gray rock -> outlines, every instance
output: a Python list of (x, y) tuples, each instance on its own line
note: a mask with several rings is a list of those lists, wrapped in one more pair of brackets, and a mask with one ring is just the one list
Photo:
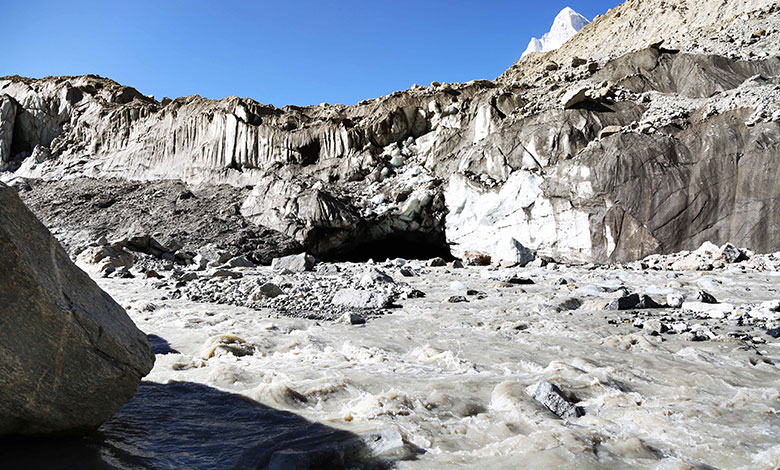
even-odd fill
[(455, 296), (450, 296), (447, 301), (450, 303), (459, 303), (468, 302), (467, 298), (465, 296), (459, 295), (453, 295)]
[(699, 290), (696, 297), (698, 301), (703, 302), (701, 303), (715, 304), (719, 303), (715, 297), (707, 292), (703, 290)]
[(136, 393), (140, 381), (153, 367), (154, 356), (145, 334), (138, 330), (122, 308), (71, 262), (64, 250), (48, 231), (23, 204), (14, 190), (0, 184), (0, 313), (3, 325), (0, 343), (0, 434), (61, 434), (86, 432), (94, 429), (111, 416)]
[(373, 267), (371, 267), (366, 269), (366, 270), (361, 277), (359, 283), (363, 287), (370, 287), (385, 284), (394, 284), (395, 282), (391, 276), (380, 270)]
[(677, 294), (668, 294), (666, 299), (668, 307), (673, 308), (679, 308), (683, 306), (684, 300), (684, 296)]
[(311, 271), (315, 264), (315, 258), (306, 253), (299, 253), (301, 254), (291, 255), (285, 257), (273, 259), (271, 266), (275, 272), (299, 273), (300, 272)]
[(712, 256), (716, 259), (721, 260), (727, 263), (733, 263), (747, 259), (743, 251), (738, 248), (730, 243), (726, 243)]
[(508, 240), (504, 241), (500, 247), (496, 257), (504, 264), (523, 267), (527, 265), (535, 259), (535, 255), (534, 252), (513, 238), (509, 238)]
[(391, 304), (390, 298), (386, 295), (376, 291), (347, 288), (340, 290), (335, 293), (331, 302), (333, 305), (359, 309), (379, 309), (387, 307)]
[(526, 388), (526, 393), (542, 404), (553, 413), (564, 420), (569, 420), (580, 417), (585, 415), (585, 408), (576, 405), (564, 395), (560, 388), (546, 380), (542, 380), (533, 384)]
[(352, 312), (348, 312), (343, 315), (337, 321), (338, 323), (342, 323), (354, 325), (360, 325), (366, 323), (366, 319), (362, 315)]
[(559, 312), (576, 310), (580, 308), (583, 304), (581, 300), (576, 298), (569, 298), (557, 304), (555, 308)]
[(235, 257), (231, 259), (227, 262), (227, 266), (232, 268), (241, 267), (253, 267), (256, 265), (245, 256), (241, 255), (242, 256)]
[(240, 273), (236, 272), (225, 269), (217, 269), (210, 275), (213, 277), (229, 277), (234, 279), (238, 279), (243, 277), (244, 276)]
[(439, 257), (431, 258), (428, 262), (428, 266), (433, 267), (441, 267), (446, 266), (446, 262), (443, 258)]
[(605, 309), (614, 311), (618, 310), (641, 309), (661, 308), (662, 306), (654, 301), (652, 298), (646, 295), (640, 295), (636, 293), (620, 297), (613, 300), (607, 305)]
[(564, 108), (569, 109), (583, 102), (587, 99), (588, 87), (579, 87), (570, 90), (566, 92), (563, 96), (561, 101)]
[(644, 330), (652, 334), (660, 334), (665, 333), (670, 330), (669, 326), (665, 323), (658, 319), (650, 319), (645, 321), (644, 321), (642, 325)]
[(277, 285), (273, 283), (267, 282), (259, 286), (259, 291), (263, 296), (273, 298), (285, 294), (285, 292)]

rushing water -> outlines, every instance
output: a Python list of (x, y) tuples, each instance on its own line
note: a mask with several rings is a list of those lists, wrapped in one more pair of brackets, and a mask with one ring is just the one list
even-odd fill
[[(140, 328), (150, 334), (158, 354), (155, 367), (136, 398), (94, 436), (80, 442), (82, 457), (124, 468), (261, 468), (269, 464), (274, 452), (285, 448), (321, 452), (374, 432), (399, 433), (405, 445), (385, 445), (367, 466), (382, 466), (382, 459), (391, 459), (397, 468), (441, 468), (724, 469), (780, 469), (780, 343), (757, 329), (740, 329), (769, 342), (730, 339), (725, 333), (741, 328), (725, 321), (705, 320), (722, 339), (692, 343), (679, 335), (650, 336), (633, 326), (633, 314), (592, 309), (604, 291), (620, 286), (660, 296), (673, 292), (691, 295), (703, 286), (720, 300), (738, 305), (775, 299), (780, 278), (774, 273), (694, 273), (671, 279), (664, 273), (570, 268), (521, 270), (536, 281), (535, 285), (511, 286), (495, 281), (495, 273), (479, 268), (452, 270), (435, 267), (422, 276), (403, 279), (428, 294), (426, 298), (401, 301), (402, 307), (360, 326), (272, 316), (270, 312), (180, 300), (160, 300), (160, 294), (143, 280), (98, 280), (127, 309)], [(525, 387), (544, 378), (576, 397), (587, 415), (566, 423), (524, 393)], [(454, 280), (488, 295), (465, 303), (447, 303)], [(582, 309), (558, 312), (551, 307), (573, 296), (586, 302)], [(660, 317), (669, 310), (654, 311)]]

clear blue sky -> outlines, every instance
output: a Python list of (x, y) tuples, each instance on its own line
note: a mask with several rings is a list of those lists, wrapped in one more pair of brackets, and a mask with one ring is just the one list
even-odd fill
[(519, 58), (531, 37), (546, 33), (558, 11), (568, 5), (590, 19), (619, 4), (620, 0), (478, 1), (441, 0), (345, 1), (204, 1), (196, 0), (70, 1), (0, 0), (4, 45), (0, 50), (0, 74), (29, 76), (98, 74), (158, 97), (197, 94), (216, 99), (233, 94), (280, 106), (287, 104), (305, 105), (323, 102), (348, 104), (432, 81), (460, 82), (480, 78), (494, 79)]

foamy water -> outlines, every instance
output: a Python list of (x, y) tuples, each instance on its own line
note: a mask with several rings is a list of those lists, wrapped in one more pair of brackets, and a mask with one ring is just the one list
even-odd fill
[[(146, 380), (154, 382), (187, 381), (242, 395), (273, 409), (288, 411), (311, 421), (359, 435), (385, 430), (399, 431), (406, 443), (403, 448), (386, 450), (398, 468), (478, 468), (687, 469), (691, 468), (772, 469), (780, 468), (780, 350), (778, 342), (758, 330), (741, 329), (768, 342), (764, 344), (727, 338), (727, 332), (741, 327), (709, 320), (710, 329), (723, 336), (717, 341), (690, 342), (677, 335), (650, 336), (634, 325), (630, 313), (587, 309), (602, 290), (624, 285), (634, 291), (660, 295), (675, 292), (691, 296), (703, 286), (720, 300), (738, 305), (776, 299), (780, 278), (774, 273), (693, 273), (670, 279), (667, 274), (573, 268), (519, 270), (536, 281), (535, 285), (509, 286), (496, 280), (501, 273), (480, 268), (425, 268), (422, 276), (402, 279), (428, 294), (426, 298), (400, 301), (402, 307), (360, 326), (273, 316), (272, 312), (178, 300), (160, 300), (161, 291), (153, 289), (144, 279), (98, 279), (99, 284), (125, 307), (141, 330), (165, 340), (174, 352), (157, 355), (156, 365)], [(566, 423), (525, 394), (524, 388), (543, 378), (574, 395), (587, 414)], [(488, 294), (485, 299), (461, 303), (447, 303), (453, 281)], [(551, 307), (573, 296), (587, 303), (581, 310), (557, 312)], [(653, 311), (659, 317), (670, 310)], [(231, 419), (216, 414), (213, 420)]]

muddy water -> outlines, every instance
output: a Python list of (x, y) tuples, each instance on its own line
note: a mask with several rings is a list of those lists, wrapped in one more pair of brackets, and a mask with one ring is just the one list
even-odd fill
[[(502, 273), (478, 268), (456, 269), (426, 268), (422, 276), (403, 279), (427, 294), (426, 298), (405, 300), (392, 313), (359, 326), (273, 316), (270, 312), (177, 300), (165, 300), (143, 280), (98, 280), (128, 311), (141, 329), (157, 336), (158, 360), (147, 380), (161, 384), (176, 381), (195, 382), (217, 390), (239, 394), (272, 409), (288, 411), (307, 420), (357, 435), (378, 431), (399, 431), (407, 445), (385, 451), (398, 468), (478, 468), (685, 469), (689, 468), (780, 469), (780, 343), (760, 330), (740, 329), (767, 342), (731, 339), (725, 333), (741, 327), (711, 320), (708, 325), (723, 338), (716, 341), (691, 342), (678, 335), (649, 336), (633, 325), (634, 315), (593, 309), (605, 291), (621, 285), (662, 298), (671, 291), (691, 296), (702, 286), (722, 301), (740, 304), (776, 299), (780, 278), (774, 273), (730, 273), (690, 274), (671, 279), (667, 274), (572, 268), (519, 270), (536, 281), (534, 285), (507, 285), (495, 280)], [(525, 394), (523, 388), (543, 378), (573, 395), (586, 410), (586, 415), (565, 423)], [(454, 280), (488, 295), (462, 303), (447, 303)], [(573, 296), (587, 303), (582, 309), (558, 312), (552, 307)], [(143, 419), (154, 424), (165, 411), (164, 406), (153, 409)], [(235, 335), (246, 343), (224, 336), (221, 343), (208, 340), (216, 335)], [(210, 419), (229, 421), (218, 408)], [(669, 310), (656, 310), (653, 315), (662, 316)], [(236, 426), (253, 427), (240, 419)]]

